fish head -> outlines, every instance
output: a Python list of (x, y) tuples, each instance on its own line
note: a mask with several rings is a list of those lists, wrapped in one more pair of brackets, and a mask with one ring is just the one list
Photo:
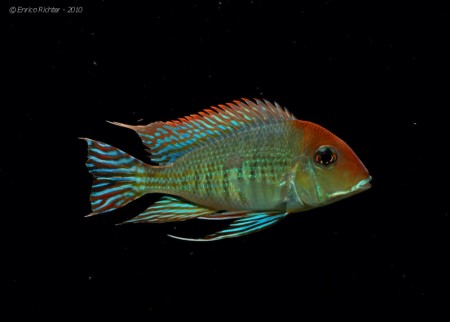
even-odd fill
[(318, 125), (310, 122), (298, 121), (297, 126), (301, 128), (302, 137), (300, 145), (300, 161), (297, 167), (295, 187), (298, 196), (302, 202), (310, 207), (317, 207), (329, 204), (342, 199), (346, 198), (370, 188), (371, 177), (367, 169), (355, 153), (345, 142), (329, 131)]

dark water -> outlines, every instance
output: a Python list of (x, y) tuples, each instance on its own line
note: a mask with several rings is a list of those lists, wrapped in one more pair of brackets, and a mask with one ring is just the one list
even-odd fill
[[(380, 1), (314, 1), (283, 4), (255, 1), (166, 2), (154, 1), (118, 5), (105, 1), (72, 4), (83, 11), (50, 13), (9, 14), (9, 62), (12, 100), (3, 107), (2, 127), (7, 130), (1, 160), (14, 162), (3, 166), (0, 173), (6, 179), (8, 215), (11, 219), (11, 304), (16, 321), (213, 321), (225, 317), (238, 321), (275, 314), (277, 321), (337, 320), (343, 318), (365, 322), (366, 318), (439, 314), (443, 321), (448, 315), (450, 219), (448, 201), (448, 119), (442, 111), (449, 107), (448, 93), (449, 55), (448, 10), (439, 4), (403, 5)], [(373, 189), (327, 207), (292, 216), (266, 231), (236, 239), (209, 243), (187, 243), (165, 237), (168, 233), (186, 236), (199, 235), (223, 227), (218, 223), (194, 221), (175, 224), (114, 226), (119, 222), (129, 219), (160, 198), (156, 195), (148, 196), (111, 214), (88, 219), (91, 177), (85, 168), (86, 146), (78, 137), (88, 137), (112, 144), (145, 161), (146, 155), (138, 138), (133, 132), (106, 124), (105, 120), (136, 124), (176, 118), (241, 97), (264, 97), (286, 106), (299, 118), (319, 123), (344, 139), (355, 150), (373, 175)], [(10, 6), (28, 6), (14, 0)], [(32, 7), (47, 5), (34, 0)]]

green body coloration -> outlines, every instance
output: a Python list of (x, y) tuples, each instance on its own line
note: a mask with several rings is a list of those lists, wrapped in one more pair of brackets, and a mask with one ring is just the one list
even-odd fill
[(301, 135), (300, 131), (286, 122), (277, 124), (270, 124), (257, 128), (253, 128), (243, 133), (212, 143), (190, 152), (178, 159), (173, 163), (160, 168), (155, 175), (151, 174), (147, 177), (149, 192), (157, 192), (174, 195), (210, 209), (231, 211), (248, 210), (275, 210), (284, 212), (290, 210), (286, 208), (294, 177), (294, 172), (299, 159), (298, 143)]
[(108, 212), (123, 206), (147, 193), (162, 193), (166, 195), (139, 215), (126, 222), (141, 223), (156, 223), (187, 220), (195, 218), (208, 219), (236, 219), (229, 228), (196, 240), (206, 241), (240, 236), (263, 229), (277, 222), (290, 213), (303, 211), (331, 203), (369, 188), (370, 177), (367, 170), (347, 144), (325, 129), (313, 123), (298, 120), (284, 108), (266, 101), (244, 99), (202, 111), (174, 121), (153, 123), (143, 126), (135, 126), (118, 123), (113, 124), (132, 129), (140, 136), (151, 155), (151, 160), (160, 166), (148, 165), (120, 150), (102, 142), (87, 139), (89, 155), (86, 165), (95, 178), (91, 195), (92, 215)]

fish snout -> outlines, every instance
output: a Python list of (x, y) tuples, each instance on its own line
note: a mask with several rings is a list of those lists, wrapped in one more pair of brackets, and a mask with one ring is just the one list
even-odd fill
[(360, 181), (354, 186), (353, 186), (351, 190), (352, 192), (356, 191), (361, 192), (367, 190), (371, 188), (371, 183), (372, 177), (369, 175), (368, 177)]

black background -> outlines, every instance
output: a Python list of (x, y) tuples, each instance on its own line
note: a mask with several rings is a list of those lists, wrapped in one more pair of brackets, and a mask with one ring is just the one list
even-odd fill
[[(364, 321), (371, 317), (386, 317), (436, 313), (444, 321), (448, 316), (450, 221), (448, 203), (448, 118), (443, 111), (448, 109), (449, 41), (448, 11), (441, 2), (325, 1), (147, 1), (115, 3), (108, 1), (71, 2), (69, 6), (82, 7), (82, 13), (69, 14), (61, 3), (59, 14), (9, 14), (10, 99), (2, 113), (2, 129), (6, 132), (1, 161), (7, 161), (0, 174), (7, 180), (7, 205), (11, 205), (12, 303), (16, 320), (79, 321), (212, 321), (227, 317), (233, 320), (260, 319), (274, 313), (277, 321), (322, 320), (335, 321), (341, 318)], [(160, 225), (114, 225), (137, 214), (161, 196), (149, 195), (113, 213), (88, 219), (91, 178), (85, 167), (86, 144), (77, 137), (88, 137), (107, 142), (145, 161), (146, 155), (138, 137), (131, 131), (108, 124), (106, 120), (137, 124), (173, 119), (242, 97), (272, 99), (289, 108), (299, 118), (319, 123), (344, 139), (356, 151), (374, 177), (372, 190), (329, 206), (293, 216), (262, 232), (236, 239), (209, 243), (192, 243), (170, 239), (167, 233), (196, 237), (223, 227), (218, 223), (199, 221)], [(26, 2), (12, 1), (9, 6), (28, 6)], [(32, 7), (48, 5), (33, 0)]]

